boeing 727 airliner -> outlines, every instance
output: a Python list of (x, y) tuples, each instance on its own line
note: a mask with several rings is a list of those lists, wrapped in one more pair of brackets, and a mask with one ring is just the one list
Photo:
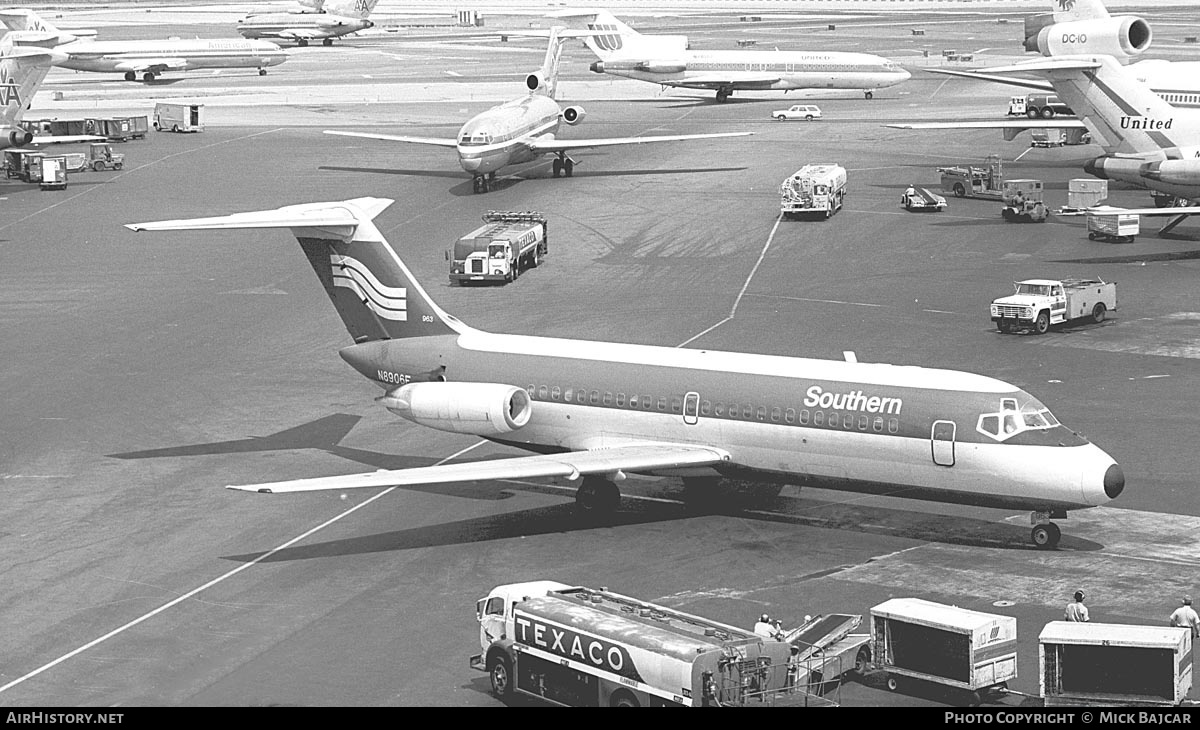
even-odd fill
[(583, 511), (610, 512), (620, 506), (618, 483), (631, 473), (682, 477), (687, 491), (712, 496), (724, 477), (775, 485), (799, 484), (979, 506), (1027, 509), (1033, 512), (1032, 540), (1038, 547), (1053, 548), (1061, 533), (1051, 519), (1114, 500), (1126, 486), (1122, 470), (1109, 455), (1058, 421), (1039, 400), (1016, 386), (985, 376), (948, 370), (488, 333), (471, 327), (437, 307), (372, 221), (392, 200), (360, 198), (209, 218), (129, 224), (133, 231), (291, 229), (355, 343), (339, 350), (343, 359), (385, 392), (377, 400), (391, 412), (419, 424), (454, 433), (466, 433), (538, 453), (533, 456), (232, 487), (269, 493), (558, 476), (580, 482), (576, 502)]
[(529, 74), (526, 80), (528, 94), (489, 109), (473, 117), (462, 126), (456, 139), (445, 139), (327, 130), (326, 134), (358, 137), (455, 148), (462, 168), (472, 174), (474, 193), (487, 193), (498, 170), (509, 166), (533, 161), (547, 154), (555, 154), (552, 168), (554, 177), (564, 174), (570, 178), (575, 163), (567, 154), (570, 150), (647, 143), (741, 136), (749, 136), (749, 132), (719, 133), (571, 140), (558, 139), (556, 135), (562, 122), (574, 126), (584, 119), (585, 111), (579, 106), (560, 108), (555, 98), (559, 60), (563, 39), (571, 34), (562, 28), (551, 28), (547, 51), (541, 71)]
[(568, 11), (553, 12), (550, 17), (572, 19), (594, 32), (583, 41), (600, 60), (590, 65), (593, 72), (611, 74), (672, 87), (715, 90), (717, 102), (724, 102), (736, 90), (854, 89), (863, 91), (866, 98), (871, 100), (875, 90), (895, 85), (910, 78), (910, 73), (888, 59), (869, 54), (837, 51), (724, 50), (688, 51), (686, 36), (642, 35), (604, 10)]
[(293, 41), (299, 46), (307, 46), (310, 41), (320, 40), (324, 46), (332, 46), (334, 38), (340, 37), (373, 27), (374, 23), (367, 18), (379, 0), (354, 0), (350, 2), (323, 3), (323, 8), (315, 12), (276, 12), (251, 14), (239, 21), (237, 28), (239, 34), (248, 39), (274, 38)]

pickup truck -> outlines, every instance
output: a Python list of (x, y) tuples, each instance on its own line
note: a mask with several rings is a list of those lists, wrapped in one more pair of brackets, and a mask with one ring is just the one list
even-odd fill
[(994, 300), (990, 307), (991, 319), (1002, 333), (1030, 330), (1043, 335), (1051, 325), (1087, 318), (1097, 323), (1102, 322), (1109, 311), (1117, 308), (1116, 284), (1097, 279), (1069, 279), (1063, 280), (1031, 279), (1015, 283), (1015, 294)]

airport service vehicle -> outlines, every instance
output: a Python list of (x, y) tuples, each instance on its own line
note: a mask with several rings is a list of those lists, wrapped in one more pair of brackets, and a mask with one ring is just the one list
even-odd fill
[(839, 687), (843, 678), (852, 671), (861, 676), (867, 672), (872, 660), (870, 633), (855, 633), (862, 620), (862, 615), (846, 614), (831, 614), (812, 617), (800, 626), (784, 635), (783, 641), (795, 647), (791, 662), (793, 668), (789, 686), (806, 688), (809, 692), (828, 697), (830, 688)]
[(806, 164), (782, 182), (780, 190), (781, 202), (781, 213), (784, 218), (793, 218), (811, 214), (818, 214), (828, 218), (841, 209), (846, 192), (847, 176), (846, 169), (836, 163)]
[(1192, 686), (1193, 664), (1191, 632), (1188, 628), (1054, 621), (1045, 625), (1039, 637), (1040, 693), (1045, 706), (1178, 706), (1186, 701)]
[(61, 190), (66, 188), (68, 175), (67, 160), (64, 155), (52, 155), (41, 153), (26, 156), (29, 172), (29, 181), (38, 181), (39, 187), (43, 190)]
[(992, 320), (1003, 333), (1031, 330), (1042, 335), (1053, 325), (1087, 317), (1096, 323), (1103, 322), (1108, 311), (1117, 309), (1117, 292), (1115, 282), (1107, 283), (1099, 279), (1067, 279), (1063, 280), (1031, 279), (1015, 283), (1015, 294), (993, 300), (990, 308)]
[(89, 139), (105, 139), (118, 142), (144, 138), (148, 130), (148, 118), (144, 116), (123, 117), (60, 119), (51, 119), (31, 120), (23, 124), (26, 128), (38, 135), (46, 134), (61, 137), (76, 136), (80, 139), (58, 141), (85, 141)]
[(202, 112), (204, 104), (191, 104), (158, 102), (155, 106), (153, 114), (153, 128), (158, 131), (169, 130), (173, 132), (203, 132)]
[(502, 699), (518, 693), (566, 706), (718, 706), (804, 704), (833, 704), (797, 682), (795, 665), (789, 670), (792, 644), (680, 611), (600, 589), (573, 587), (548, 580), (498, 586), (476, 604), (481, 653), (470, 657), (470, 667), (488, 672), (493, 693)]
[(779, 110), (772, 112), (772, 117), (776, 120), (800, 120), (811, 121), (822, 118), (822, 113), (819, 107), (814, 105), (798, 104), (784, 110)]
[(954, 687), (970, 693), (970, 703), (977, 706), (988, 693), (1007, 690), (1007, 682), (1017, 678), (1017, 651), (1016, 618), (980, 612), (914, 598), (895, 598), (871, 608), (874, 665), (887, 674), (886, 683), (889, 689), (895, 691), (901, 687), (901, 676)]
[(80, 169), (88, 169), (99, 171), (108, 169), (119, 170), (123, 168), (125, 156), (123, 153), (113, 152), (111, 144), (106, 142), (97, 142), (89, 145), (84, 153), (74, 153), (83, 156), (83, 164)]
[(1075, 128), (1060, 128), (1046, 127), (1030, 129), (1031, 147), (1046, 148), (1089, 144), (1093, 139), (1087, 129)]
[(931, 191), (927, 188), (910, 186), (902, 195), (901, 204), (907, 211), (940, 211), (946, 208), (947, 204), (946, 198)]
[(1015, 96), (1010, 99), (1008, 116), (1025, 116), (1031, 119), (1039, 118), (1048, 119), (1061, 115), (1071, 116), (1075, 113), (1054, 94), (1036, 93), (1031, 93), (1024, 96)]
[(1003, 180), (1001, 192), (1001, 198), (1003, 205), (1001, 210), (1003, 219), (1012, 222), (1045, 222), (1048, 216), (1048, 210), (1044, 203), (1044, 186), (1042, 180), (1026, 179)]
[(459, 285), (477, 282), (512, 282), (526, 269), (539, 266), (548, 250), (547, 220), (543, 214), (532, 212), (511, 212), (489, 211), (482, 216), (484, 224), (456, 241), (452, 252), (448, 251), (446, 256), (451, 260), (450, 283)]
[(937, 168), (940, 178), (941, 189), (945, 192), (951, 192), (957, 197), (974, 197), (996, 199), (1001, 199), (1003, 177), (1002, 164), (998, 155), (989, 155), (982, 166), (954, 166)]
[[(262, 229), (290, 229), (347, 331), (349, 342), (338, 353), (355, 371), (381, 389), (380, 405), (407, 421), (444, 432), (475, 435), (533, 453), (525, 456), (233, 486), (245, 492), (285, 493), (560, 476), (577, 483), (576, 509), (594, 519), (609, 519), (621, 506), (620, 482), (637, 475), (679, 477), (686, 498), (715, 503), (732, 498), (740, 486), (775, 495), (786, 484), (878, 493), (982, 507), (1028, 510), (1036, 530), (1074, 510), (1106, 504), (1123, 492), (1126, 483), (1120, 465), (1096, 445), (1058, 421), (1042, 402), (1014, 384), (968, 372), (876, 362), (806, 358), (484, 332), (439, 308), (403, 260), (413, 249), (392, 247), (374, 222), (394, 201), (359, 197), (220, 216), (128, 224), (131, 231), (219, 230), (230, 241), (241, 228), (256, 231), (248, 240), (263, 241)], [(1009, 417), (1016, 421), (1012, 430), (999, 427)]]
[(1108, 206), (1102, 206), (1088, 209), (1086, 216), (1089, 240), (1103, 240), (1108, 242), (1123, 243), (1133, 242), (1140, 231), (1140, 215), (1121, 209)]

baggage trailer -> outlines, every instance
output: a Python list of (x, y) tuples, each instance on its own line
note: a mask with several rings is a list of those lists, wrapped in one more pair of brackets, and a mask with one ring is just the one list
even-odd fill
[(1108, 195), (1108, 180), (1086, 179), (1070, 179), (1068, 186), (1068, 202), (1065, 210), (1080, 210), (1097, 206), (1103, 205)]
[(1088, 240), (1103, 240), (1108, 242), (1125, 243), (1132, 242), (1140, 232), (1140, 218), (1138, 214), (1125, 212), (1118, 208), (1105, 206), (1088, 210), (1087, 217)]
[(1168, 706), (1180, 705), (1187, 697), (1192, 685), (1192, 637), (1188, 628), (1054, 621), (1046, 625), (1039, 636), (1040, 692), (1045, 706), (1113, 705)]
[(1017, 677), (1016, 646), (1016, 617), (989, 614), (914, 598), (897, 598), (871, 608), (874, 665), (888, 674), (886, 684), (891, 691), (898, 689), (901, 676), (949, 686), (970, 692), (970, 704), (979, 704), (987, 693), (1007, 690), (1007, 682)]

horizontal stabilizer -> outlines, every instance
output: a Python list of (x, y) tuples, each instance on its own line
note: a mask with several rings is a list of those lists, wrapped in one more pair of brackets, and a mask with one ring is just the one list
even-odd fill
[(930, 73), (984, 81), (992, 83), (999, 83), (1051, 93), (1054, 91), (1052, 84), (1047, 81), (996, 75), (991, 73), (985, 74), (974, 71), (964, 71), (944, 69), (927, 69)]
[(302, 204), (276, 209), (205, 218), (172, 220), (130, 224), (125, 226), (133, 231), (202, 230), (272, 228), (294, 229), (298, 228), (319, 229), (344, 239), (349, 240), (360, 223), (372, 219), (394, 202), (389, 199), (365, 197), (346, 201)]
[(1040, 72), (1095, 69), (1101, 67), (1101, 61), (1095, 58), (1083, 56), (1062, 56), (1023, 62), (1006, 66), (993, 67), (977, 69), (977, 73), (986, 74), (1024, 72)]
[(397, 470), (381, 470), (370, 473), (296, 480), (250, 485), (229, 485), (229, 489), (266, 493), (281, 493), (432, 484), (504, 479), (520, 479), (538, 477), (562, 477), (574, 480), (582, 475), (624, 472), (641, 472), (713, 465), (729, 461), (730, 457), (724, 450), (713, 447), (687, 444), (643, 443), (584, 451), (431, 466)]

